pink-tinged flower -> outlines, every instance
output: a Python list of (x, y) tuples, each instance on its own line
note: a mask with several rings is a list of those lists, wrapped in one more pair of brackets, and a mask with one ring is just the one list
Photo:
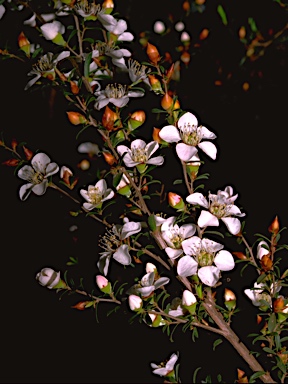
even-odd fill
[(124, 155), (123, 160), (126, 166), (130, 168), (136, 166), (139, 172), (142, 173), (147, 169), (147, 164), (154, 165), (162, 165), (164, 161), (163, 156), (150, 157), (154, 154), (154, 152), (159, 148), (159, 144), (155, 141), (153, 141), (147, 144), (141, 139), (136, 139), (131, 142), (131, 149), (124, 145), (119, 145), (116, 149), (120, 156)]
[(153, 373), (160, 376), (167, 376), (172, 374), (174, 370), (174, 367), (178, 358), (177, 354), (175, 353), (173, 353), (170, 357), (170, 358), (167, 362), (163, 362), (158, 365), (154, 363), (151, 363), (151, 367), (153, 368)]
[(40, 58), (37, 63), (33, 64), (33, 68), (28, 74), (28, 76), (36, 76), (28, 82), (24, 89), (25, 91), (38, 81), (40, 77), (46, 78), (50, 80), (55, 80), (56, 76), (55, 68), (59, 62), (69, 56), (70, 56), (70, 52), (68, 51), (64, 51), (57, 55), (53, 55), (53, 53), (49, 52)]
[(36, 279), (40, 285), (47, 287), (49, 289), (55, 288), (55, 286), (57, 286), (60, 281), (60, 272), (55, 272), (53, 269), (49, 268), (43, 268), (38, 274), (37, 272)]
[(103, 202), (110, 199), (114, 197), (114, 193), (112, 189), (108, 188), (107, 189), (107, 184), (105, 180), (104, 179), (100, 179), (95, 185), (96, 186), (89, 185), (87, 190), (83, 189), (80, 190), (80, 193), (83, 198), (88, 202), (83, 203), (84, 208), (90, 211), (95, 208), (101, 208)]
[(143, 302), (141, 298), (142, 297), (136, 296), (138, 295), (131, 294), (130, 296), (129, 294), (128, 300), (129, 306), (132, 311), (139, 311), (142, 307)]
[(182, 161), (186, 162), (193, 161), (193, 157), (197, 154), (197, 147), (199, 148), (215, 161), (217, 151), (216, 146), (209, 141), (204, 140), (207, 139), (215, 139), (216, 135), (202, 125), (198, 126), (198, 121), (195, 115), (189, 112), (187, 112), (180, 117), (177, 123), (178, 128), (172, 125), (164, 126), (159, 133), (160, 138), (164, 140), (169, 143), (177, 142), (176, 151), (178, 156)]
[(169, 257), (169, 258), (173, 259), (177, 258), (184, 253), (183, 246), (183, 242), (193, 236), (196, 230), (196, 226), (193, 224), (184, 224), (181, 226), (175, 223), (176, 217), (172, 216), (164, 221), (161, 227), (161, 234), (163, 238), (167, 245), (165, 251)]
[(51, 162), (50, 158), (46, 154), (42, 153), (37, 153), (31, 160), (31, 165), (25, 165), (19, 169), (18, 173), (18, 177), (24, 180), (28, 181), (28, 183), (21, 186), (19, 193), (20, 199), (23, 201), (27, 199), (31, 192), (31, 191), (37, 195), (43, 195), (46, 191), (48, 184), (48, 178), (59, 171), (59, 166), (55, 162)]
[(102, 292), (107, 294), (111, 294), (112, 290), (112, 288), (111, 284), (105, 277), (101, 275), (97, 275), (96, 278), (96, 283), (98, 287)]
[(132, 260), (129, 251), (129, 245), (125, 244), (125, 240), (129, 237), (141, 231), (141, 223), (133, 222), (126, 219), (124, 225), (113, 225), (112, 229), (108, 229), (105, 234), (101, 237), (98, 245), (106, 251), (100, 253), (100, 257), (97, 265), (101, 273), (102, 273), (106, 276), (108, 272), (108, 268), (110, 263), (111, 258), (115, 259), (118, 262), (123, 265), (130, 265)]
[(99, 21), (100, 21), (105, 29), (111, 33), (116, 36), (118, 41), (131, 41), (135, 38), (134, 37), (131, 32), (126, 32), (127, 28), (127, 23), (124, 19), (116, 20), (112, 15), (108, 14), (104, 14), (105, 10), (103, 11), (102, 9), (102, 11), (98, 13), (98, 17)]
[(240, 233), (241, 227), (241, 223), (239, 219), (232, 216), (242, 217), (245, 216), (245, 213), (241, 213), (240, 209), (233, 203), (237, 198), (239, 194), (233, 195), (233, 190), (231, 186), (227, 186), (224, 191), (219, 190), (217, 194), (213, 194), (209, 193), (208, 200), (204, 197), (202, 193), (196, 192), (188, 196), (186, 199), (187, 202), (193, 205), (199, 205), (207, 209), (206, 211), (202, 210), (198, 219), (198, 224), (201, 229), (207, 226), (219, 226), (219, 218), (225, 224), (228, 230), (231, 234), (236, 235)]
[(109, 103), (111, 103), (117, 107), (121, 108), (125, 106), (129, 102), (129, 98), (134, 97), (143, 97), (145, 92), (140, 91), (136, 91), (130, 90), (126, 85), (118, 84), (108, 84), (104, 90), (98, 90), (94, 93), (96, 97), (96, 101), (93, 107), (97, 110), (99, 110), (106, 106)]
[(209, 286), (214, 286), (217, 282), (219, 280), (221, 271), (229, 271), (233, 269), (235, 265), (234, 259), (231, 253), (223, 249), (223, 245), (206, 238), (202, 239), (196, 236), (194, 236), (182, 242), (182, 246), (185, 254), (185, 256), (181, 257), (177, 265), (177, 272), (179, 276), (186, 277), (198, 274), (198, 276), (203, 283)]

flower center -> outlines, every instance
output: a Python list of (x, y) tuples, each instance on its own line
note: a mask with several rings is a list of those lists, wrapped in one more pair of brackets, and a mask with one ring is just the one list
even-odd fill
[(32, 177), (31, 182), (34, 184), (39, 184), (44, 180), (44, 176), (43, 174), (39, 172), (35, 172), (33, 176)]
[(211, 253), (206, 252), (208, 251), (204, 251), (202, 250), (197, 256), (198, 262), (201, 267), (207, 266), (211, 266), (213, 263), (214, 259), (214, 255)]
[(226, 204), (220, 204), (220, 203), (216, 201), (212, 203), (209, 208), (210, 212), (218, 218), (221, 218), (225, 216), (226, 212)]
[(184, 143), (185, 143), (192, 146), (197, 146), (201, 140), (202, 138), (200, 132), (201, 132), (198, 128), (198, 127), (194, 125), (190, 125), (190, 123), (186, 124), (186, 122), (183, 127), (180, 128), (180, 135)]
[(92, 204), (96, 205), (100, 203), (102, 199), (102, 195), (98, 188), (97, 187), (93, 187), (88, 190), (88, 195), (91, 202), (91, 204)]
[(111, 229), (106, 231), (106, 232), (104, 235), (100, 237), (98, 245), (106, 251), (110, 251), (112, 252), (116, 250), (121, 244), (121, 242), (118, 237), (113, 228)]
[(47, 54), (39, 59), (37, 63), (33, 64), (33, 69), (38, 72), (41, 73), (46, 72), (52, 70), (54, 66), (53, 61), (53, 54), (50, 52), (47, 53)]
[(109, 98), (117, 98), (115, 99), (121, 98), (126, 95), (127, 91), (127, 87), (125, 84), (124, 86), (120, 84), (108, 84), (105, 89), (105, 93), (108, 99)]
[(79, 0), (74, 6), (75, 9), (77, 13), (77, 11), (81, 11), (87, 15), (96, 15), (100, 12), (101, 8), (100, 4), (90, 3), (86, 0)]
[(132, 159), (136, 162), (145, 163), (148, 159), (147, 151), (143, 148), (133, 148), (132, 150), (131, 148), (132, 156), (131, 154)]
[(180, 249), (182, 244), (183, 239), (180, 235), (177, 230), (173, 229), (171, 229), (169, 235), (169, 236), (171, 243), (175, 249)]
[(142, 65), (136, 60), (129, 58), (128, 63), (129, 71), (134, 75), (135, 79), (132, 80), (134, 81), (138, 80), (142, 79), (142, 80), (146, 78), (148, 73), (152, 70), (151, 69), (144, 65)]

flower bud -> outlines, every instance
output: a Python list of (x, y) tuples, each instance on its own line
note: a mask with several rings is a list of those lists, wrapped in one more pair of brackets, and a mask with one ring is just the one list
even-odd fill
[(169, 192), (168, 195), (168, 202), (171, 207), (180, 211), (183, 211), (185, 208), (185, 204), (182, 198), (182, 197), (175, 193), (171, 192)]
[(236, 306), (236, 297), (234, 293), (234, 292), (227, 288), (225, 288), (224, 295), (225, 304), (226, 308), (230, 311), (234, 310)]
[(189, 52), (185, 51), (181, 54), (180, 58), (183, 63), (187, 66), (188, 66), (188, 63), (189, 65), (191, 58), (191, 54), (190, 56)]
[(248, 259), (246, 255), (242, 252), (233, 252), (231, 253), (239, 259), (242, 260), (246, 260)]
[(128, 300), (129, 306), (132, 311), (136, 311), (137, 313), (140, 309), (141, 310), (143, 302), (141, 298), (141, 297), (131, 294), (133, 295), (129, 295)]
[(150, 60), (153, 64), (157, 65), (157, 64), (160, 60), (160, 55), (157, 48), (153, 45), (148, 42), (147, 45), (146, 52)]
[(166, 29), (165, 24), (161, 21), (159, 20), (154, 23), (154, 27), (153, 28), (155, 33), (159, 34), (163, 34), (164, 33)]
[(209, 34), (209, 30), (206, 28), (205, 28), (200, 32), (199, 39), (202, 40), (203, 40), (207, 38)]
[(282, 312), (285, 307), (285, 303), (284, 298), (283, 296), (279, 296), (278, 298), (273, 301), (273, 308), (274, 312)]
[(188, 290), (184, 290), (182, 297), (182, 304), (185, 309), (191, 314), (194, 315), (195, 313), (197, 302), (197, 300), (194, 294)]
[(117, 162), (116, 158), (111, 153), (107, 151), (103, 151), (102, 153), (106, 162), (110, 165), (112, 165)]
[(154, 74), (149, 74), (148, 77), (149, 82), (154, 93), (158, 95), (159, 94), (164, 94), (164, 92), (162, 88), (161, 83)]
[(277, 234), (279, 231), (279, 224), (278, 217), (277, 215), (271, 224), (268, 228), (268, 230), (270, 233)]
[(23, 31), (22, 31), (18, 37), (18, 45), (21, 50), (25, 53), (27, 57), (30, 57), (30, 50), (31, 46), (29, 41), (26, 37)]
[(69, 111), (71, 112), (66, 112), (68, 116), (69, 121), (74, 125), (84, 124), (88, 122), (86, 118), (81, 114), (79, 112)]
[(246, 30), (244, 26), (241, 26), (238, 31), (238, 35), (240, 39), (244, 39), (246, 35)]
[(34, 155), (32, 151), (26, 147), (24, 146), (22, 147), (26, 158), (28, 161), (31, 160), (31, 159), (33, 156)]
[(198, 173), (201, 163), (200, 161), (192, 161), (194, 162), (190, 162), (186, 163), (186, 170), (192, 181), (194, 181), (196, 178), (198, 174)]
[(123, 174), (121, 179), (117, 186), (116, 187), (117, 192), (122, 195), (126, 196), (128, 199), (131, 195), (131, 191), (130, 184), (129, 180), (126, 175)]
[(115, 122), (118, 120), (118, 116), (117, 113), (116, 113), (107, 106), (106, 105), (104, 112), (102, 116), (102, 123), (103, 127), (107, 129), (109, 131), (115, 130), (123, 126), (122, 125), (120, 121), (119, 119), (119, 122), (120, 124), (115, 126)]
[(53, 269), (49, 268), (43, 268), (36, 276), (36, 280), (38, 281), (40, 285), (44, 286), (50, 289), (67, 288), (67, 286), (63, 280), (61, 280), (60, 276), (60, 272), (55, 272)]
[(79, 93), (79, 88), (77, 84), (73, 81), (70, 81), (70, 86), (71, 92), (75, 95)]
[(157, 315), (153, 313), (154, 314), (150, 313), (149, 312), (149, 316), (152, 322), (152, 327), (157, 327), (165, 325), (166, 323), (162, 317), (161, 315)]
[(113, 11), (114, 7), (114, 3), (113, 0), (104, 0), (104, 2), (102, 4), (102, 9), (106, 10), (105, 11), (105, 14), (109, 14)]
[(169, 82), (171, 79), (174, 72), (174, 69), (175, 65), (173, 62), (169, 69), (165, 72), (166, 82)]
[(157, 267), (152, 263), (148, 262), (146, 265), (146, 273), (150, 273), (152, 272), (156, 273), (157, 271)]
[(105, 277), (101, 275), (97, 275), (96, 278), (96, 283), (98, 287), (103, 293), (110, 294), (112, 292), (112, 288), (111, 284)]
[(78, 168), (79, 168), (84, 171), (88, 170), (90, 167), (90, 163), (87, 159), (83, 159), (79, 164), (78, 162), (78, 166), (77, 164)]
[(64, 183), (68, 186), (70, 186), (70, 180), (69, 180), (72, 175), (73, 177), (73, 174), (71, 170), (67, 167), (66, 166), (62, 166), (60, 170), (60, 178), (63, 179)]
[(264, 272), (270, 271), (273, 267), (273, 262), (271, 258), (270, 258), (268, 254), (265, 255), (264, 254), (260, 261), (261, 267)]
[(11, 143), (11, 147), (13, 150), (14, 151), (15, 151), (18, 145), (18, 142), (14, 139), (12, 139)]
[(163, 109), (167, 111), (171, 109), (172, 109), (173, 105), (173, 99), (168, 93), (164, 93), (166, 94), (162, 97), (161, 101), (161, 105)]
[(187, 0), (185, 0), (182, 5), (183, 10), (187, 12), (191, 11), (190, 10), (190, 2)]
[(134, 131), (133, 130), (140, 127), (145, 122), (146, 118), (145, 112), (143, 110), (139, 110), (132, 113), (128, 121), (128, 127), (130, 131)]
[(70, 308), (74, 308), (80, 310), (85, 310), (87, 308), (92, 306), (93, 305), (93, 301), (81, 301), (79, 302), (75, 305)]
[(11, 166), (17, 166), (19, 164), (20, 160), (12, 158), (13, 159), (9, 159), (1, 163), (4, 165)]
[(185, 31), (183, 31), (180, 37), (180, 41), (185, 45), (185, 44), (189, 44), (190, 42), (190, 35)]
[(243, 370), (237, 368), (237, 374), (238, 378), (237, 383), (246, 383), (250, 382), (248, 380), (248, 378)]

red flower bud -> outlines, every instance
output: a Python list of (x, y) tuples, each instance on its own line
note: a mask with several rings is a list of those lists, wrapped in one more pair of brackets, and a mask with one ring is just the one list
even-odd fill
[(19, 160), (17, 159), (10, 159), (1, 163), (4, 165), (11, 166), (17, 166), (19, 164)]
[(87, 308), (87, 304), (89, 304), (92, 302), (88, 301), (81, 301), (83, 302), (79, 302), (75, 305), (70, 308), (74, 308), (80, 310), (85, 310)]
[(268, 230), (270, 233), (277, 234), (279, 231), (279, 223), (277, 215), (271, 224), (268, 228)]
[(68, 118), (70, 122), (74, 125), (77, 125), (87, 123), (87, 119), (83, 115), (78, 112), (69, 111), (71, 112), (67, 112)]
[(32, 159), (31, 158), (33, 157), (33, 152), (24, 146), (23, 145), (23, 150), (25, 154), (25, 156), (28, 161)]
[(157, 48), (153, 45), (148, 42), (147, 45), (146, 52), (151, 62), (156, 65), (160, 60), (160, 55)]
[(108, 151), (104, 151), (102, 152), (105, 160), (109, 165), (112, 165), (117, 162), (116, 158), (109, 152)]

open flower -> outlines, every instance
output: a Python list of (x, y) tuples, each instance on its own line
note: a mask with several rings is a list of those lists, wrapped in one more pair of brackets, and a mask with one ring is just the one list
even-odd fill
[(117, 67), (127, 70), (127, 66), (125, 62), (125, 57), (130, 57), (132, 53), (128, 50), (124, 48), (120, 48), (113, 42), (105, 43), (107, 42), (97, 42), (93, 51), (92, 52), (92, 58), (96, 57), (96, 58), (100, 57), (104, 55), (112, 58), (112, 63)]
[(134, 60), (130, 58), (128, 61), (128, 72), (130, 79), (133, 83), (138, 83), (142, 81), (151, 89), (151, 86), (149, 80), (148, 75), (151, 71), (151, 69), (144, 65), (142, 65), (136, 60)]
[(114, 194), (113, 190), (109, 188), (107, 188), (107, 184), (105, 180), (104, 179), (100, 179), (95, 185), (95, 186), (90, 185), (88, 186), (88, 190), (82, 189), (81, 188), (80, 193), (82, 196), (87, 202), (83, 203), (84, 208), (88, 210), (89, 211), (95, 208), (101, 208), (103, 202), (112, 198), (113, 198)]
[(141, 139), (137, 139), (131, 142), (131, 149), (124, 145), (120, 145), (117, 147), (117, 151), (120, 155), (120, 156), (124, 155), (123, 160), (127, 167), (132, 167), (136, 166), (140, 173), (143, 173), (147, 168), (146, 164), (157, 165), (162, 165), (164, 161), (163, 156), (158, 156), (151, 158), (155, 151), (159, 148), (159, 144), (155, 141), (153, 141), (147, 144)]
[(178, 358), (178, 357), (176, 353), (173, 353), (170, 357), (170, 358), (166, 363), (164, 362), (158, 365), (154, 363), (151, 363), (151, 367), (153, 368), (153, 373), (160, 376), (167, 376), (172, 374), (173, 373), (175, 364)]
[(233, 195), (233, 187), (227, 186), (224, 191), (219, 190), (217, 194), (213, 194), (209, 193), (208, 200), (204, 197), (202, 193), (196, 192), (189, 195), (186, 199), (187, 202), (193, 205), (199, 205), (207, 209), (207, 211), (202, 210), (198, 219), (198, 223), (199, 227), (203, 228), (207, 226), (219, 226), (219, 219), (222, 220), (231, 234), (236, 235), (240, 232), (241, 228), (241, 223), (239, 219), (232, 216), (242, 217), (245, 216), (245, 213), (241, 213), (240, 209), (233, 203), (237, 198), (239, 194)]
[(196, 226), (193, 224), (184, 224), (181, 226), (175, 223), (176, 217), (172, 216), (164, 221), (161, 227), (161, 233), (162, 237), (168, 245), (165, 249), (165, 251), (169, 257), (169, 258), (173, 259), (177, 258), (184, 253), (183, 246), (183, 242), (193, 236), (196, 230)]
[(32, 191), (37, 195), (43, 195), (46, 191), (48, 184), (48, 178), (59, 171), (59, 166), (55, 162), (51, 162), (50, 158), (46, 154), (42, 153), (37, 153), (31, 160), (31, 165), (25, 165), (19, 169), (18, 173), (18, 177), (24, 180), (28, 181), (28, 183), (21, 186), (19, 193), (20, 197), (22, 201), (26, 200)]
[(86, 20), (96, 20), (97, 18), (98, 13), (101, 11), (101, 7), (100, 4), (95, 4), (95, 2), (90, 2), (90, 3), (86, 0), (80, 0), (82, 1), (77, 1), (75, 5), (74, 4), (74, 8), (77, 14), (84, 18)]
[(202, 125), (198, 126), (198, 121), (195, 115), (189, 112), (187, 112), (180, 117), (177, 123), (178, 129), (174, 126), (170, 125), (163, 127), (159, 133), (160, 138), (164, 140), (169, 143), (176, 142), (176, 151), (178, 156), (181, 160), (185, 162), (192, 161), (193, 157), (197, 152), (197, 147), (199, 148), (215, 161), (217, 151), (216, 146), (212, 143), (204, 139), (215, 139), (216, 135)]
[(142, 278), (139, 284), (136, 284), (129, 289), (127, 293), (140, 293), (140, 294), (142, 298), (146, 298), (150, 296), (154, 291), (160, 287), (169, 283), (170, 279), (166, 277), (164, 277), (156, 278), (156, 274), (155, 271), (151, 271), (153, 272), (146, 273)]
[(269, 306), (272, 306), (272, 301), (271, 297), (268, 292), (264, 291), (265, 284), (261, 283), (260, 284), (256, 283), (254, 283), (253, 289), (245, 289), (244, 292), (252, 302), (254, 306), (262, 306), (264, 302), (268, 303)]
[(102, 9), (102, 11), (98, 13), (98, 18), (101, 23), (102, 23), (103, 27), (111, 33), (116, 36), (118, 41), (133, 41), (134, 37), (131, 32), (126, 32), (127, 28), (127, 23), (126, 21), (122, 19), (116, 20), (113, 16), (109, 14), (105, 14)]
[(140, 91), (136, 91), (130, 90), (126, 85), (118, 84), (108, 84), (104, 90), (98, 90), (94, 93), (96, 97), (96, 101), (94, 105), (95, 109), (99, 110), (106, 106), (109, 102), (117, 107), (121, 108), (125, 106), (129, 102), (129, 98), (134, 97), (140, 97), (144, 96), (144, 92)]
[(129, 237), (141, 231), (141, 223), (133, 222), (126, 219), (124, 225), (113, 225), (112, 229), (108, 229), (105, 234), (101, 237), (98, 245), (106, 251), (100, 253), (100, 258), (97, 265), (101, 273), (106, 276), (108, 272), (108, 268), (112, 257), (114, 259), (123, 265), (130, 265), (132, 260), (129, 252), (129, 248), (128, 244), (125, 244), (125, 240)]
[(54, 80), (56, 77), (55, 66), (56, 68), (57, 63), (69, 56), (70, 56), (70, 52), (68, 51), (64, 51), (57, 55), (53, 55), (53, 53), (49, 52), (40, 58), (37, 63), (33, 64), (33, 68), (28, 74), (28, 76), (34, 76), (34, 78), (29, 81), (26, 85), (24, 89), (25, 91), (38, 81), (40, 77), (46, 78), (50, 80)]
[(62, 36), (64, 34), (65, 30), (65, 26), (61, 23), (58, 21), (54, 20), (54, 21), (47, 23), (43, 24), (40, 28), (45, 39), (53, 41), (56, 44), (61, 45), (65, 45), (65, 42)]
[(233, 269), (235, 265), (234, 259), (231, 253), (223, 249), (223, 245), (206, 238), (202, 239), (196, 236), (194, 236), (182, 242), (182, 245), (185, 255), (178, 260), (177, 271), (178, 275), (184, 277), (195, 275), (197, 273), (201, 281), (208, 286), (214, 286), (219, 279), (221, 271), (228, 271)]

